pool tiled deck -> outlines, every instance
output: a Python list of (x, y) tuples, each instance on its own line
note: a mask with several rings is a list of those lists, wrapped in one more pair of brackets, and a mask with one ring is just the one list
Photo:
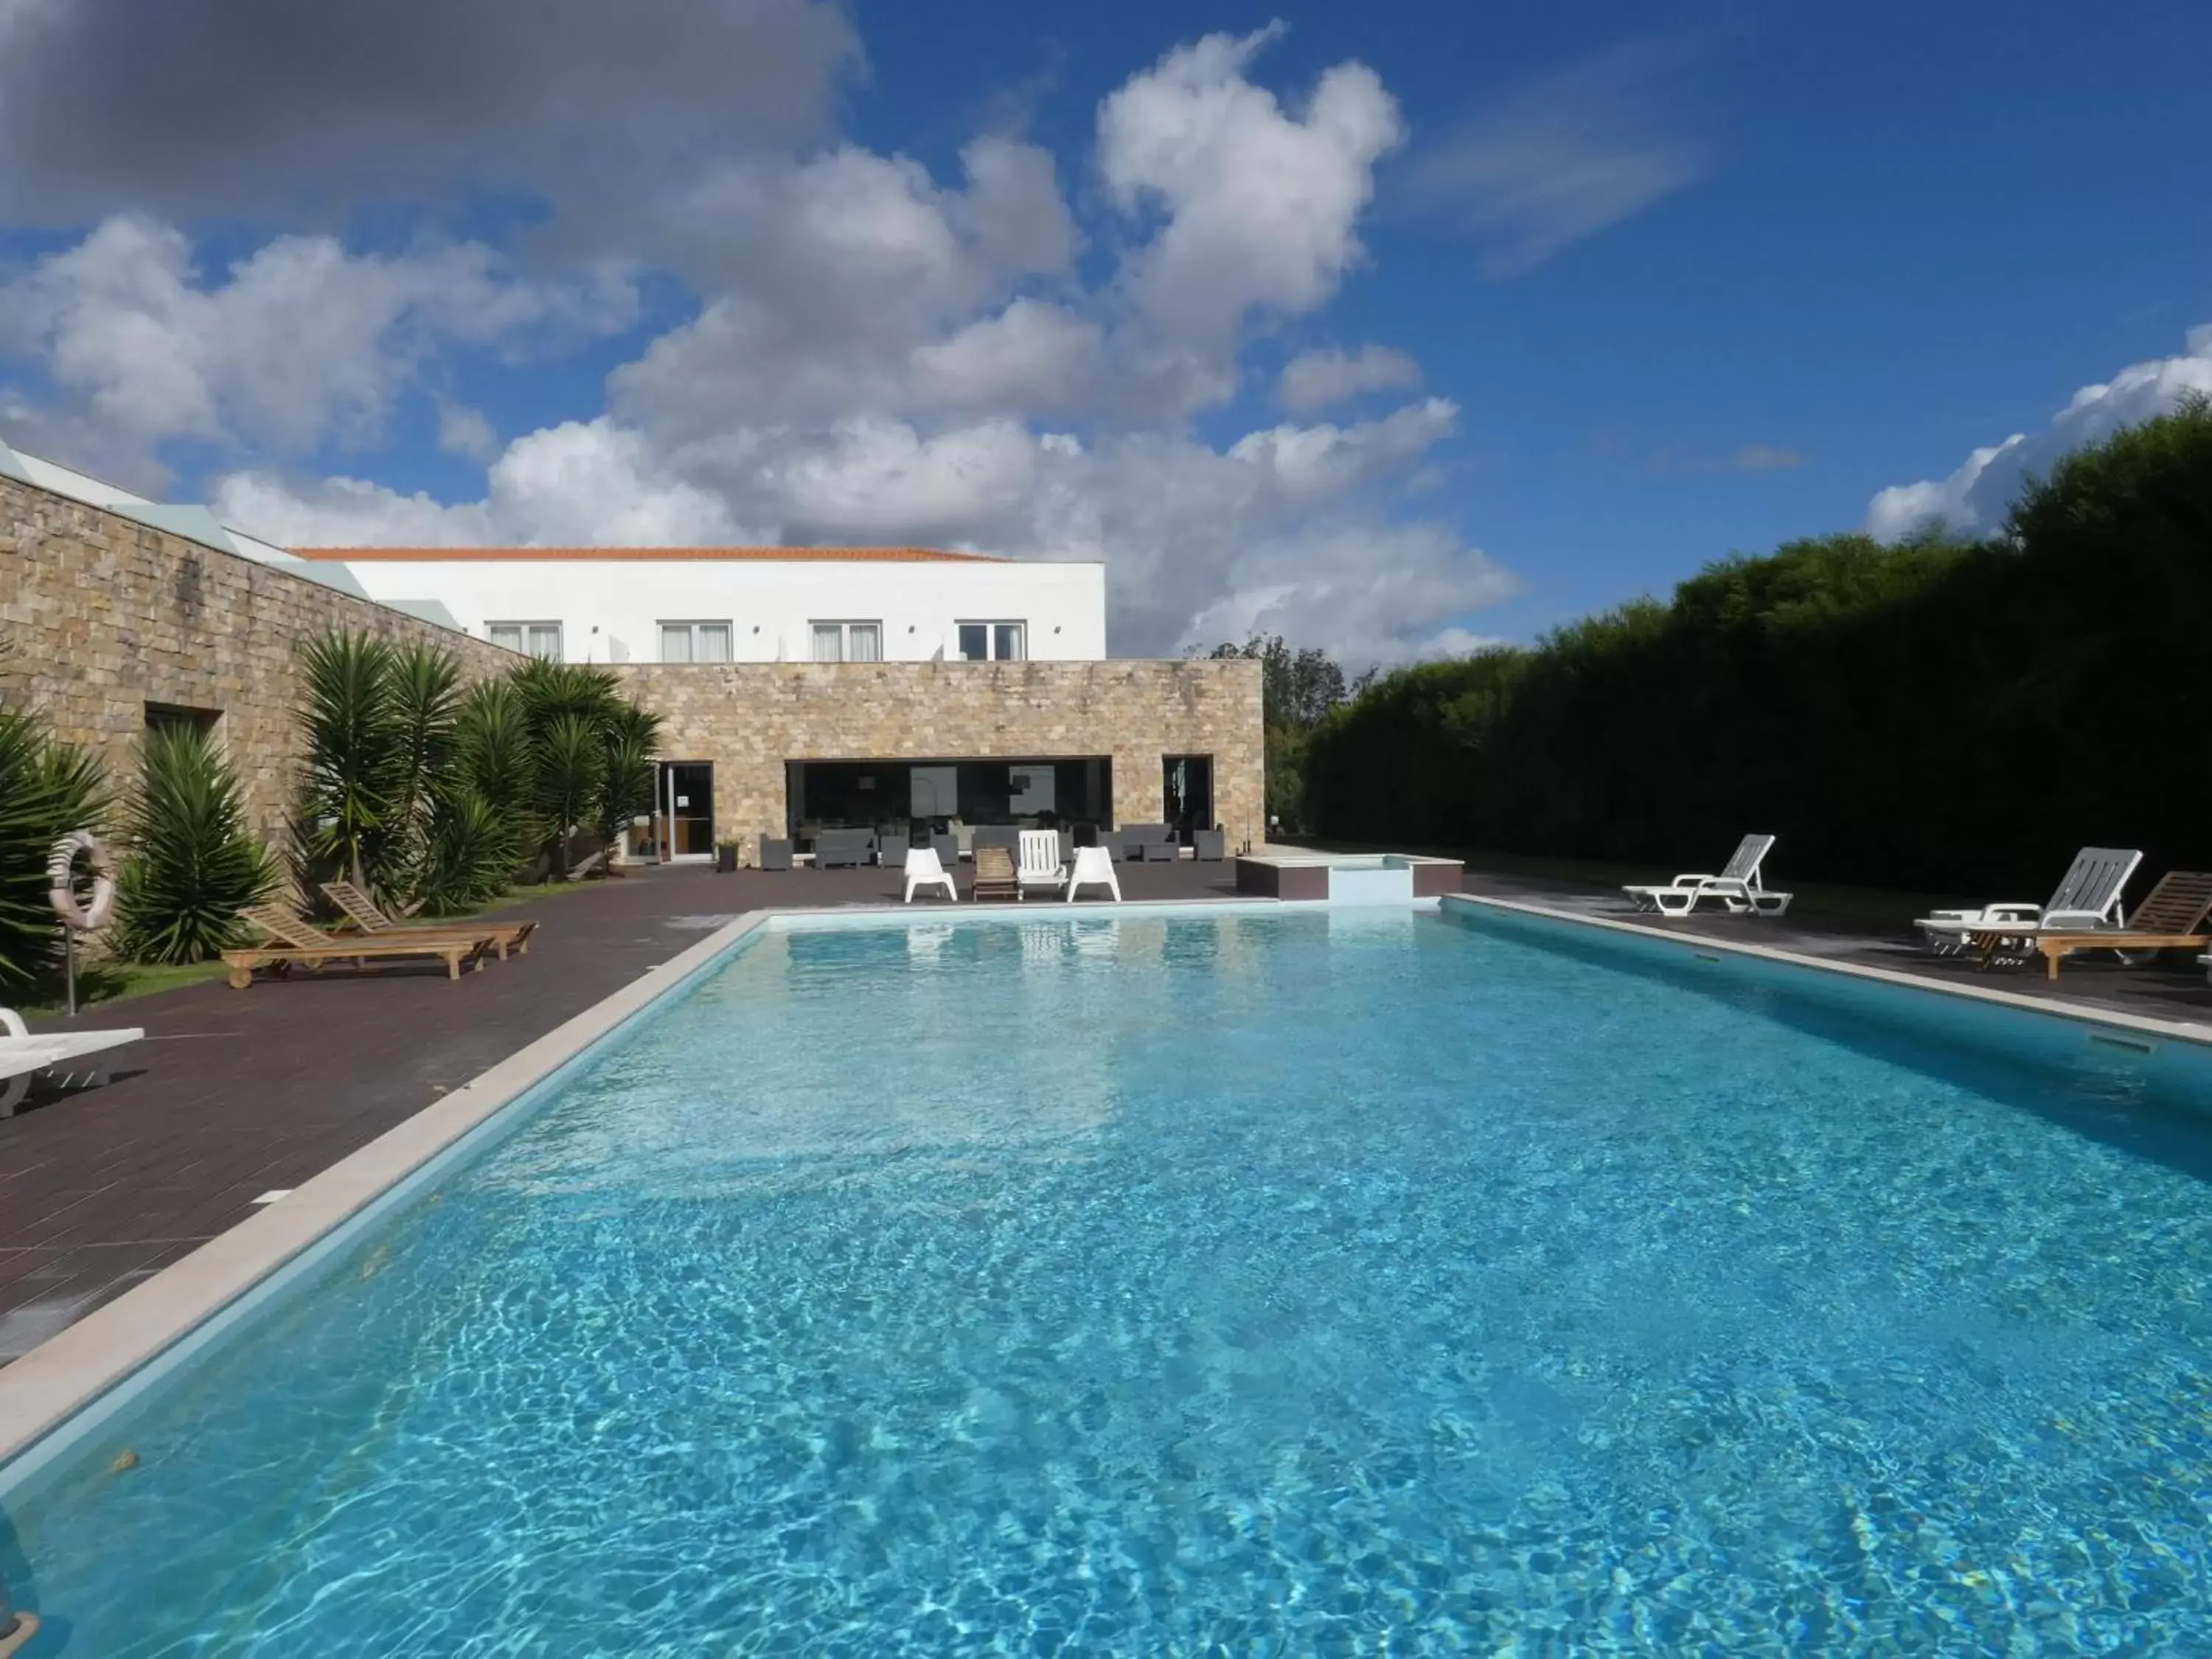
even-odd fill
[[(448, 982), (440, 965), (344, 971), (235, 992), (216, 981), (92, 1012), (88, 1024), (143, 1025), (148, 1041), (118, 1052), (106, 1087), (33, 1100), (0, 1127), (0, 1365), (257, 1212), (256, 1198), (297, 1186), (747, 910), (896, 903), (899, 881), (882, 870), (718, 874), (680, 866), (580, 887), (501, 915), (544, 921), (528, 957)], [(1750, 940), (1808, 956), (1980, 982), (2118, 1012), (2212, 1024), (2212, 993), (2196, 968), (2131, 968), (2076, 959), (2054, 988), (2035, 970), (1983, 975), (1970, 965), (1929, 959), (1901, 937), (1796, 916), (1779, 921), (1703, 915), (1655, 924), (1691, 936)], [(1233, 866), (1184, 863), (1121, 866), (1124, 896), (1132, 901), (1233, 897)], [(1626, 917), (1617, 892), (1473, 874), (1467, 890), (1583, 914)]]

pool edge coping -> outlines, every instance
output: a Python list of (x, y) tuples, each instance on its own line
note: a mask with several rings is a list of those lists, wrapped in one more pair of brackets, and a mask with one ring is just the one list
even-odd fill
[(1933, 993), (2087, 1024), (2112, 1026), (2212, 1050), (2212, 1024), (2166, 1019), (2052, 997), (2031, 997), (1994, 986), (1952, 981), (1867, 963), (1838, 961), (1750, 941), (1719, 938), (1708, 933), (1665, 929), (1635, 921), (1483, 895), (1460, 893), (1443, 896), (1439, 905), (1447, 911), (1456, 906), (1492, 909), (1666, 942), (1694, 950), (1714, 951), (1913, 990)]
[(216, 1234), (187, 1254), (0, 1368), (0, 1488), (41, 1442), (146, 1369), (566, 1065), (782, 912), (745, 911), (499, 1060), (301, 1183), (282, 1199)]
[[(1186, 915), (1398, 908), (1291, 902), (1241, 895), (1203, 899), (1025, 902), (909, 908), (897, 904), (768, 907), (745, 911), (499, 1060), (301, 1183), (282, 1199), (200, 1243), (193, 1250), (0, 1368), (0, 1494), (28, 1473), (46, 1443), (190, 1343), (201, 1332), (566, 1066), (751, 935), (793, 921), (825, 926), (888, 926), (927, 916), (949, 922), (1082, 915), (1140, 921)], [(1428, 898), (1408, 908), (1434, 911), (1437, 902)]]

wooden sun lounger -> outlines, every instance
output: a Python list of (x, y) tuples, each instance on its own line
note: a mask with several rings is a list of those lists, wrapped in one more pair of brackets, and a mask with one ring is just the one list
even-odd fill
[(404, 941), (373, 938), (336, 939), (276, 906), (255, 906), (241, 910), (240, 915), (277, 942), (272, 945), (222, 951), (222, 957), (229, 970), (228, 982), (233, 988), (248, 988), (255, 968), (304, 966), (317, 971), (331, 962), (351, 962), (359, 969), (369, 961), (428, 957), (445, 961), (450, 980), (458, 981), (464, 965), (481, 970), (483, 957), (493, 946), (493, 940), (483, 932), (470, 936), (446, 935)]
[(479, 921), (416, 924), (398, 921), (379, 908), (370, 896), (348, 880), (322, 883), (321, 890), (364, 934), (386, 940), (411, 940), (443, 938), (456, 939), (489, 937), (500, 961), (507, 961), (510, 949), (526, 956), (529, 939), (539, 925), (534, 919), (509, 924)]
[(971, 897), (978, 902), (996, 900), (1020, 900), (1021, 889), (1011, 854), (1003, 846), (981, 846), (975, 848), (975, 877)]
[(2063, 958), (2076, 951), (2102, 949), (2120, 951), (2204, 948), (2212, 939), (2206, 929), (2206, 918), (2212, 914), (2212, 872), (2168, 872), (2152, 890), (2125, 928), (2033, 934), (2032, 941), (2045, 958), (2048, 978), (2057, 980)]

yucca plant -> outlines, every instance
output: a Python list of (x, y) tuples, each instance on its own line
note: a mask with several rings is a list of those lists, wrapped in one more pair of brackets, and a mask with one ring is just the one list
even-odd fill
[(573, 830), (595, 823), (607, 763), (606, 744), (599, 726), (581, 714), (565, 714), (554, 720), (537, 742), (537, 782), (534, 802), (554, 879), (565, 879), (568, 868), (568, 842)]
[(118, 880), (118, 953), (133, 959), (160, 963), (185, 963), (207, 959), (237, 941), (239, 909), (265, 899), (283, 881), (283, 866), (248, 826), (241, 787), (224, 754), (210, 735), (186, 726), (149, 731), (141, 745), (138, 780), (125, 817), (131, 852)]
[(32, 710), (0, 707), (0, 989), (20, 990), (40, 982), (51, 970), (61, 946), (61, 926), (48, 900), (47, 860), (53, 842), (71, 830), (100, 827), (109, 804), (103, 769), (91, 753), (55, 738), (41, 718)]
[(465, 788), (439, 801), (434, 808), (424, 866), (425, 878), (421, 894), (423, 910), (433, 915), (454, 915), (477, 909), (502, 894), (514, 874), (524, 842), (513, 819), (473, 789)]
[(459, 661), (450, 652), (418, 643), (392, 653), (387, 683), (394, 733), (386, 823), (398, 845), (386, 883), (390, 897), (410, 900), (421, 891), (426, 877), (432, 823), (440, 794), (449, 793), (459, 785), (455, 766), (460, 703)]
[(513, 684), (504, 678), (477, 683), (464, 696), (456, 728), (457, 771), (463, 784), (526, 832), (535, 786), (536, 764), (533, 737), (526, 707)]
[(365, 633), (337, 630), (310, 641), (303, 654), (307, 696), (300, 718), (305, 749), (302, 787), (294, 826), (304, 860), (313, 866), (341, 871), (364, 889), (389, 888), (396, 864), (405, 858), (405, 824), (400, 815), (402, 729), (393, 696), (394, 657), (387, 644)]
[(621, 703), (605, 720), (603, 728), (607, 761), (600, 787), (597, 825), (605, 844), (611, 848), (635, 816), (650, 811), (653, 803), (655, 775), (654, 757), (659, 746), (663, 720), (635, 703)]

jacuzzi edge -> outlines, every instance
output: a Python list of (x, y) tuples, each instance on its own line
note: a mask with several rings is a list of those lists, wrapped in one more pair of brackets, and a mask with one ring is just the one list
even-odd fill
[(744, 913), (499, 1061), (272, 1203), (0, 1369), (0, 1499), (7, 1496), (267, 1300), (393, 1209), (455, 1161), (527, 1096), (788, 912), (758, 910)]
[(1673, 945), (1690, 957), (1715, 951), (2071, 1021), (2082, 1025), (2114, 1028), (2191, 1045), (2212, 1055), (2212, 1025), (2154, 1018), (2045, 998), (2028, 997), (1995, 987), (1945, 981), (1869, 964), (1834, 961), (1763, 945), (1648, 926), (1632, 921), (1477, 895), (1443, 895), (1441, 908), (1498, 911)]

